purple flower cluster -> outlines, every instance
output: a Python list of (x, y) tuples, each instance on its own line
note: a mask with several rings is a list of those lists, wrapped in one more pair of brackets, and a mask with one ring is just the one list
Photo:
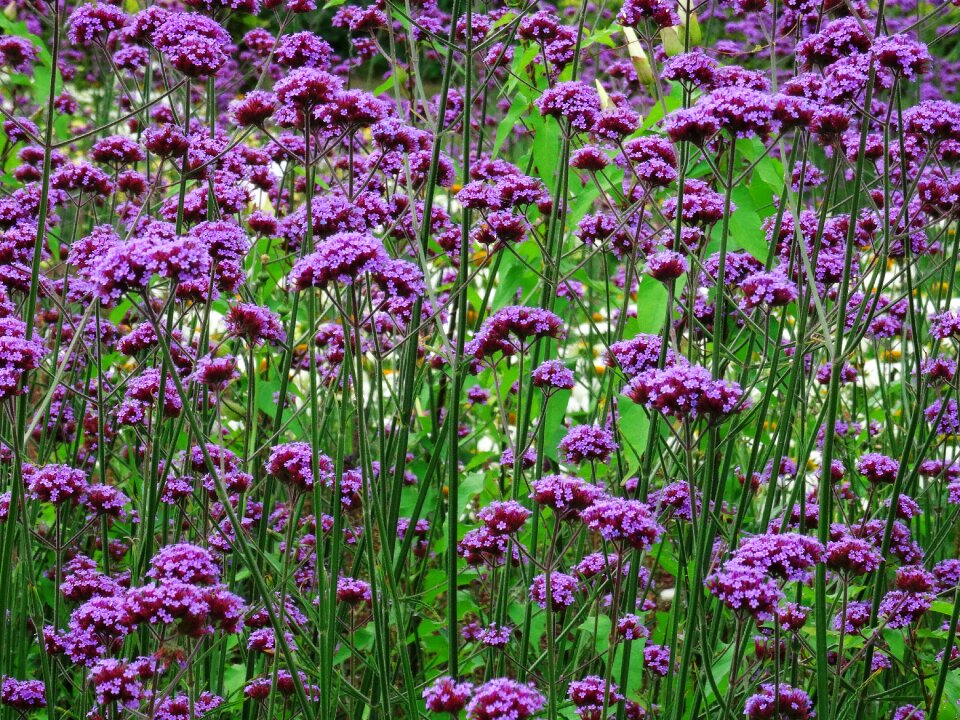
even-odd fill
[(465, 353), (477, 359), (483, 359), (499, 352), (506, 356), (514, 355), (522, 352), (533, 339), (548, 337), (558, 339), (565, 337), (564, 325), (561, 319), (552, 312), (538, 308), (519, 306), (509, 306), (498, 311), (485, 320), (472, 340), (465, 344)]
[(619, 498), (611, 498), (597, 501), (581, 513), (581, 518), (590, 530), (599, 534), (606, 540), (623, 546), (646, 550), (659, 540), (664, 530), (648, 505), (636, 500), (627, 500)]
[(785, 683), (779, 685), (765, 684), (761, 685), (760, 692), (749, 697), (746, 701), (744, 713), (749, 720), (811, 720), (815, 715), (813, 703), (807, 693), (801, 689), (793, 687)]
[(468, 720), (526, 720), (537, 713), (544, 706), (546, 699), (538, 692), (533, 684), (521, 684), (508, 678), (496, 678), (486, 682), (477, 688), (466, 709)]
[(747, 405), (741, 387), (734, 381), (715, 380), (707, 369), (697, 365), (677, 364), (663, 369), (651, 369), (635, 377), (626, 387), (624, 394), (635, 402), (663, 414), (679, 418), (683, 417), (717, 419), (743, 410)]
[(572, 427), (558, 445), (558, 449), (563, 455), (567, 462), (579, 465), (585, 462), (606, 462), (612, 454), (618, 450), (619, 446), (610, 431), (596, 426), (580, 425)]
[(548, 609), (552, 612), (561, 611), (573, 605), (576, 601), (579, 584), (576, 578), (559, 572), (551, 572), (548, 577), (545, 573), (538, 575), (534, 578), (529, 590), (530, 599), (543, 609)]
[(775, 581), (760, 568), (741, 564), (735, 560), (726, 563), (722, 569), (707, 578), (706, 585), (710, 592), (727, 607), (740, 615), (751, 616), (759, 620), (769, 620), (773, 618), (778, 604), (783, 595)]

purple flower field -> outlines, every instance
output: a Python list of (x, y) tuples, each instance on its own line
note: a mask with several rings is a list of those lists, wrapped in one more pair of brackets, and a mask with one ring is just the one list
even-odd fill
[(960, 0), (639, 0), (591, 1), (385, 0), (12, 0), (0, 13), (0, 677), (0, 720), (960, 720), (960, 286)]

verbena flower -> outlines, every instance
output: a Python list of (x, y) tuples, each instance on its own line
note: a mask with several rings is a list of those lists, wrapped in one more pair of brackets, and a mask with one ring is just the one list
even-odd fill
[(769, 620), (774, 616), (778, 603), (782, 597), (782, 593), (775, 582), (762, 569), (741, 564), (734, 560), (725, 564), (722, 569), (707, 578), (706, 585), (710, 592), (726, 606), (737, 613), (752, 616), (759, 620)]
[(532, 683), (522, 684), (508, 678), (496, 678), (486, 682), (475, 689), (473, 696), (465, 708), (468, 720), (526, 720), (541, 710), (547, 701)]
[(47, 706), (45, 683), (38, 680), (19, 680), (4, 676), (0, 682), (0, 705), (8, 706), (21, 713), (27, 713)]
[(794, 533), (758, 535), (742, 542), (734, 554), (735, 562), (742, 565), (756, 567), (773, 576), (792, 581), (809, 582), (812, 578), (811, 569), (821, 561), (824, 549), (814, 538)]
[(433, 712), (456, 715), (465, 707), (473, 692), (474, 687), (472, 683), (464, 682), (458, 682), (448, 676), (443, 676), (438, 678), (430, 685), (424, 689), (422, 695), (426, 703), (427, 709)]
[(603, 490), (578, 477), (559, 475), (547, 475), (531, 483), (531, 498), (539, 504), (547, 506), (557, 511), (561, 518), (568, 519), (576, 516), (603, 496)]
[[(532, 600), (543, 609), (548, 609), (552, 612), (564, 610), (575, 603), (579, 583), (574, 577), (558, 572), (552, 572), (549, 577), (545, 574), (536, 575), (531, 585), (529, 593)], [(548, 600), (548, 591), (550, 596)]]
[(542, 115), (565, 119), (573, 130), (584, 132), (589, 131), (597, 120), (601, 110), (599, 96), (594, 88), (581, 82), (575, 81), (560, 82), (544, 92), (535, 102)]
[(610, 682), (599, 676), (592, 675), (569, 683), (567, 691), (567, 695), (573, 704), (576, 712), (579, 717), (592, 720), (596, 718), (601, 718), (604, 710), (615, 706), (623, 697), (615, 683)]
[(508, 356), (522, 352), (533, 339), (546, 337), (561, 338), (565, 336), (564, 324), (560, 318), (553, 313), (539, 308), (516, 306), (509, 306), (498, 311), (484, 321), (474, 338), (465, 345), (465, 352), (479, 360), (498, 353)]
[(636, 376), (625, 388), (625, 394), (636, 403), (670, 416), (695, 418), (702, 417), (717, 419), (744, 409), (745, 403), (742, 390), (738, 384), (732, 381), (714, 380), (707, 369), (699, 366), (680, 364), (662, 369), (650, 369)]
[(389, 259), (381, 242), (371, 235), (353, 232), (333, 234), (317, 246), (317, 250), (296, 263), (290, 273), (290, 282), (296, 290), (303, 290), (309, 287), (324, 287), (333, 282), (349, 285), (358, 281), (361, 275), (378, 271)]
[(776, 686), (772, 684), (762, 684), (759, 692), (747, 698), (745, 705), (745, 714), (749, 720), (809, 720), (815, 716), (814, 705), (807, 693), (801, 689), (793, 687), (785, 683), (781, 683)]
[(636, 500), (626, 500), (617, 498), (596, 501), (581, 513), (581, 518), (591, 531), (599, 533), (605, 540), (630, 547), (646, 550), (659, 540), (664, 531), (648, 505)]
[(606, 462), (619, 446), (611, 432), (598, 426), (580, 425), (572, 427), (559, 444), (558, 448), (567, 462), (578, 464), (585, 462)]

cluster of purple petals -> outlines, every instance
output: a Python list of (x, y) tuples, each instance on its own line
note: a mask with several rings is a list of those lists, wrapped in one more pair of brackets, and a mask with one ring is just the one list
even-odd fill
[(469, 720), (526, 720), (540, 711), (546, 703), (546, 699), (532, 684), (522, 684), (509, 678), (494, 678), (476, 688), (472, 697), (466, 707), (466, 715)]
[(565, 334), (564, 322), (552, 312), (540, 308), (519, 306), (511, 306), (499, 310), (484, 321), (472, 340), (465, 344), (465, 353), (477, 359), (483, 359), (499, 352), (506, 356), (514, 355), (522, 351), (534, 339), (547, 337), (557, 339), (563, 338)]
[(683, 363), (679, 363), (662, 369), (651, 369), (636, 376), (625, 388), (624, 394), (635, 402), (665, 415), (681, 418), (690, 417), (722, 418), (745, 409), (748, 404), (738, 383), (732, 381), (716, 380), (705, 367)]

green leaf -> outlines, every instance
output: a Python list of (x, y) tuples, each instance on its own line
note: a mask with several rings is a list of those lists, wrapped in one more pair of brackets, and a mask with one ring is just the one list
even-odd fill
[(557, 447), (567, 430), (563, 423), (571, 394), (571, 390), (563, 390), (558, 392), (550, 399), (546, 412), (545, 439), (546, 453), (551, 459), (558, 460)]
[(514, 131), (518, 121), (522, 114), (528, 110), (530, 106), (530, 102), (522, 95), (518, 95), (513, 102), (507, 114), (499, 124), (491, 157), (496, 158), (503, 143)]
[(648, 277), (640, 277), (636, 298), (637, 312), (637, 332), (656, 334), (662, 329), (665, 317), (668, 295), (666, 288), (660, 283)]
[(620, 435), (624, 442), (635, 455), (639, 457), (646, 448), (649, 432), (650, 422), (646, 411), (640, 406), (623, 397), (619, 405), (620, 416), (619, 423)]
[(484, 482), (485, 478), (483, 473), (473, 473), (465, 476), (460, 479), (458, 490), (458, 509), (461, 514), (464, 512), (468, 504), (481, 494), (484, 488)]
[(499, 274), (500, 279), (492, 301), (492, 309), (500, 308), (513, 303), (517, 291), (522, 288), (531, 288), (536, 286), (537, 280), (536, 275), (511, 253), (502, 260)]
[(555, 194), (559, 175), (557, 166), (561, 156), (561, 147), (562, 141), (560, 128), (557, 122), (551, 119), (546, 121), (536, 113), (532, 113), (529, 118), (533, 133), (533, 156), (537, 171), (537, 176), (541, 178), (553, 194)]
[(768, 251), (768, 245), (762, 229), (762, 219), (749, 188), (745, 187), (738, 187), (733, 189), (732, 200), (737, 209), (731, 214), (729, 227), (730, 237), (730, 250), (745, 250), (761, 261), (765, 261)]

